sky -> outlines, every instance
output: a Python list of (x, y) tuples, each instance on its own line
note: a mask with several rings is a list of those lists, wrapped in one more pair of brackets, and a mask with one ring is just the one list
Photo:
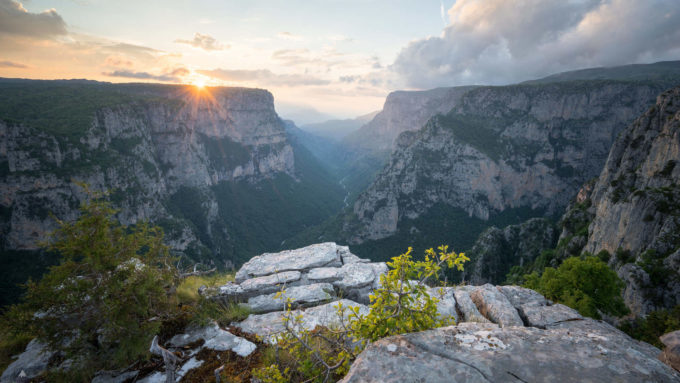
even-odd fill
[(350, 118), (381, 109), (388, 92), (474, 84), (504, 85), (575, 69), (680, 59), (680, 0), (265, 0), (190, 1), (186, 0), (0, 0), (0, 76), (42, 79), (83, 78), (113, 82), (163, 82), (266, 88), (273, 93), (278, 113), (301, 124), (333, 118)]

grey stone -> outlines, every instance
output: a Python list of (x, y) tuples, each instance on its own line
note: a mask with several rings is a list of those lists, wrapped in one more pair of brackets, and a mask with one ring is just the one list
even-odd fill
[(440, 317), (452, 317), (455, 321), (455, 323), (459, 323), (460, 319), (457, 312), (456, 307), (456, 301), (454, 293), (454, 288), (450, 287), (437, 287), (435, 288), (428, 289), (428, 293), (434, 298), (438, 299), (437, 306), (437, 310)]
[(508, 327), (500, 328), (494, 324), (464, 323), (460, 325), (385, 338), (371, 344), (361, 353), (342, 382), (379, 382), (384, 383), (414, 381), (433, 383), (444, 382), (488, 383), (493, 382), (553, 382), (570, 383), (593, 382), (676, 382), (680, 380), (680, 375), (657, 359), (658, 349), (634, 340), (607, 324), (587, 319), (570, 322), (563, 328), (553, 328), (546, 330), (530, 327)]
[(47, 370), (50, 360), (56, 354), (46, 349), (46, 345), (34, 339), (27, 346), (24, 352), (19, 355), (17, 359), (8, 366), (0, 377), (0, 382), (5, 383), (13, 383), (22, 371), (25, 373), (27, 379), (32, 379), (38, 376)]
[(341, 268), (333, 267), (324, 267), (318, 268), (311, 269), (307, 275), (308, 280), (312, 282), (332, 282), (337, 281), (343, 278), (343, 274)]
[(486, 284), (475, 289), (470, 293), (470, 297), (477, 307), (480, 313), (493, 322), (498, 324), (502, 327), (511, 326), (523, 326), (523, 322), (518, 312), (502, 292), (497, 290), (494, 285)]
[(480, 313), (477, 307), (470, 297), (470, 292), (475, 288), (471, 286), (459, 286), (454, 288), (454, 296), (458, 308), (463, 316), (460, 321), (471, 322), (487, 323), (490, 321)]
[(342, 266), (341, 271), (342, 275), (342, 279), (333, 283), (334, 286), (343, 290), (354, 289), (370, 285), (372, 285), (376, 276), (371, 265), (364, 263), (350, 263)]
[(277, 253), (267, 253), (254, 257), (244, 264), (236, 274), (235, 279), (239, 284), (249, 278), (258, 277), (285, 271), (295, 270), (300, 271), (320, 267), (337, 267), (342, 266), (342, 261), (338, 251), (339, 246), (332, 242), (311, 245), (303, 248), (292, 250), (288, 250)]
[(265, 276), (244, 280), (240, 285), (244, 294), (261, 294), (270, 293), (279, 290), (282, 284), (285, 284), (299, 280), (301, 276), (300, 271), (288, 271)]
[(183, 347), (202, 339), (205, 343), (200, 347), (220, 351), (225, 351), (230, 350), (243, 357), (250, 355), (256, 349), (256, 345), (243, 338), (234, 335), (220, 328), (215, 322), (205, 327), (189, 329), (188, 333), (176, 335), (168, 341), (168, 345), (172, 347)]
[(556, 304), (549, 306), (540, 306), (532, 304), (526, 304), (521, 306), (520, 311), (527, 322), (528, 326), (543, 328), (554, 325), (558, 323), (573, 320), (577, 320), (583, 318), (578, 312), (568, 307), (561, 304)]
[(322, 304), (331, 300), (336, 296), (332, 285), (328, 283), (309, 284), (311, 285), (289, 287), (278, 297), (279, 293), (275, 293), (257, 296), (249, 299), (246, 305), (255, 313), (264, 313), (274, 311), (280, 311), (284, 309), (287, 300), (289, 299), (293, 307), (304, 307)]
[[(359, 307), (360, 314), (364, 315), (368, 313), (367, 307), (351, 300), (342, 299), (337, 301), (314, 307), (308, 308), (304, 310), (295, 310), (291, 311), (292, 317), (302, 314), (302, 327), (307, 330), (311, 330), (318, 326), (324, 326), (330, 328), (340, 326), (343, 320), (347, 319), (348, 312), (345, 313), (345, 317), (341, 318), (337, 313), (337, 309), (340, 304), (345, 307)], [(275, 342), (276, 336), (284, 331), (283, 317), (284, 313), (280, 311), (263, 314), (250, 314), (247, 319), (234, 325), (247, 333), (251, 333), (259, 336), (265, 341), (270, 343)]]
[(517, 309), (524, 305), (547, 305), (548, 301), (539, 293), (533, 290), (517, 286), (497, 286), (498, 290), (503, 293), (513, 306)]

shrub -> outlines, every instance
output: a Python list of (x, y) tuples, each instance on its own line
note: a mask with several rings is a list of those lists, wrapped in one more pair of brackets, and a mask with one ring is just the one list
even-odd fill
[[(82, 205), (80, 218), (74, 222), (59, 222), (60, 227), (52, 234), (48, 249), (60, 253), (60, 263), (50, 268), (40, 281), (28, 281), (23, 302), (10, 308), (4, 315), (6, 329), (11, 332), (36, 336), (47, 343), (54, 350), (63, 352), (66, 358), (74, 358), (75, 363), (87, 364), (88, 369), (92, 367), (115, 369), (146, 357), (150, 341), (159, 331), (162, 321), (174, 315), (176, 306), (169, 295), (176, 278), (167, 247), (163, 243), (163, 232), (158, 228), (142, 223), (132, 227), (123, 226), (113, 218), (114, 210), (97, 195), (91, 194), (92, 199)], [(82, 370), (87, 367), (77, 365), (72, 370)]]
[(607, 266), (608, 265), (596, 256), (588, 256), (583, 259), (576, 257), (567, 258), (557, 269), (550, 267), (545, 268), (542, 275), (535, 272), (526, 276), (525, 287), (533, 289), (543, 294), (547, 298), (564, 304), (577, 310), (582, 315), (600, 319), (602, 313), (618, 316), (626, 314), (627, 310), (621, 296), (621, 291), (624, 285), (615, 272)]
[(646, 318), (639, 318), (621, 323), (619, 328), (633, 338), (644, 341), (660, 348), (664, 347), (659, 338), (662, 335), (669, 332), (680, 330), (680, 305), (678, 305), (669, 310), (660, 310), (651, 312)]

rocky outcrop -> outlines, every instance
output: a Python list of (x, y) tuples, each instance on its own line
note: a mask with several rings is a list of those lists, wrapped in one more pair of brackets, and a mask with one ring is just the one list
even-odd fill
[(562, 211), (584, 182), (599, 175), (616, 135), (649, 106), (666, 86), (641, 82), (594, 81), (476, 88), (465, 92), (448, 114), (431, 118), (421, 130), (401, 134), (388, 164), (368, 189), (360, 195), (353, 207), (353, 218), (347, 220), (344, 228), (350, 242), (356, 244), (392, 236), (402, 221), (419, 217), (438, 204), (460, 209), (472, 217), (487, 220), (507, 210), (524, 208), (533, 210), (535, 214), (554, 214)]
[(584, 250), (595, 253), (605, 250), (614, 256), (610, 263), (626, 283), (625, 297), (626, 303), (637, 316), (662, 307), (672, 307), (680, 303), (680, 224), (678, 204), (680, 197), (680, 167), (676, 166), (680, 159), (680, 88), (675, 88), (659, 96), (655, 105), (622, 132), (612, 148), (608, 159), (592, 191), (594, 217), (588, 231), (588, 240)]
[(214, 299), (231, 302), (240, 302), (248, 306), (254, 313), (263, 313), (283, 310), (287, 301), (292, 304), (293, 308), (317, 306), (342, 297), (364, 304), (369, 302), (368, 294), (379, 284), (380, 275), (387, 271), (386, 263), (372, 263), (351, 253), (347, 246), (339, 246), (332, 242), (309, 245), (303, 248), (275, 253), (267, 253), (254, 257), (243, 265), (236, 274), (236, 283), (229, 283), (220, 287), (215, 291), (203, 292)]
[(501, 328), (494, 324), (468, 323), (416, 333), (389, 337), (370, 344), (359, 356), (342, 382), (402, 382), (406, 380), (433, 382), (595, 382), (675, 382), (680, 379), (680, 375), (657, 359), (658, 348), (636, 341), (606, 323), (588, 319), (560, 323), (548, 329), (516, 326)]
[(0, 377), (0, 383), (14, 383), (16, 378), (23, 376), (27, 381), (37, 377), (46, 371), (50, 362), (57, 354), (49, 350), (46, 345), (34, 339), (27, 346), (25, 351), (17, 357), (15, 361), (7, 367)]
[(344, 140), (351, 146), (358, 146), (376, 152), (388, 152), (392, 150), (396, 139), (402, 132), (419, 130), (431, 117), (437, 114), (449, 112), (465, 92), (475, 87), (472, 86), (441, 88), (423, 91), (396, 91), (389, 94), (386, 99), (382, 110), (375, 115), (372, 120), (357, 130), (348, 135)]

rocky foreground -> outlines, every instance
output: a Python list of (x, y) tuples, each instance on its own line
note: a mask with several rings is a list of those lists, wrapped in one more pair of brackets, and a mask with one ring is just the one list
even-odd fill
[[(438, 382), (675, 382), (680, 381), (680, 374), (658, 359), (669, 360), (677, 356), (661, 354), (660, 350), (648, 344), (634, 340), (607, 323), (583, 317), (569, 307), (551, 302), (535, 291), (515, 286), (486, 286), (465, 286), (433, 288), (429, 291), (440, 299), (438, 306), (441, 314), (454, 316), (459, 325), (385, 338), (368, 346), (354, 363), (344, 382), (394, 382), (415, 381)], [(347, 306), (358, 306), (362, 312), (368, 312), (368, 294), (379, 285), (380, 275), (387, 271), (387, 265), (358, 258), (345, 247), (328, 242), (294, 250), (261, 255), (250, 260), (236, 273), (236, 283), (229, 283), (214, 291), (201, 291), (213, 299), (237, 302), (249, 306), (253, 314), (226, 330), (214, 324), (201, 328), (191, 328), (173, 337), (161, 347), (182, 356), (171, 373), (178, 382), (208, 361), (206, 350), (230, 351), (245, 359), (259, 347), (243, 337), (248, 333), (257, 335), (266, 342), (275, 342), (275, 335), (283, 331), (283, 300), (275, 296), (277, 291), (285, 290), (284, 296), (303, 317), (301, 325), (307, 329), (341, 323), (335, 309), (340, 301)], [(0, 382), (15, 382), (22, 372), (27, 378), (38, 376), (46, 367), (51, 356), (35, 340), (2, 375)], [(166, 382), (168, 371), (130, 371), (98, 374), (93, 381), (97, 383), (137, 381), (143, 383)]]

